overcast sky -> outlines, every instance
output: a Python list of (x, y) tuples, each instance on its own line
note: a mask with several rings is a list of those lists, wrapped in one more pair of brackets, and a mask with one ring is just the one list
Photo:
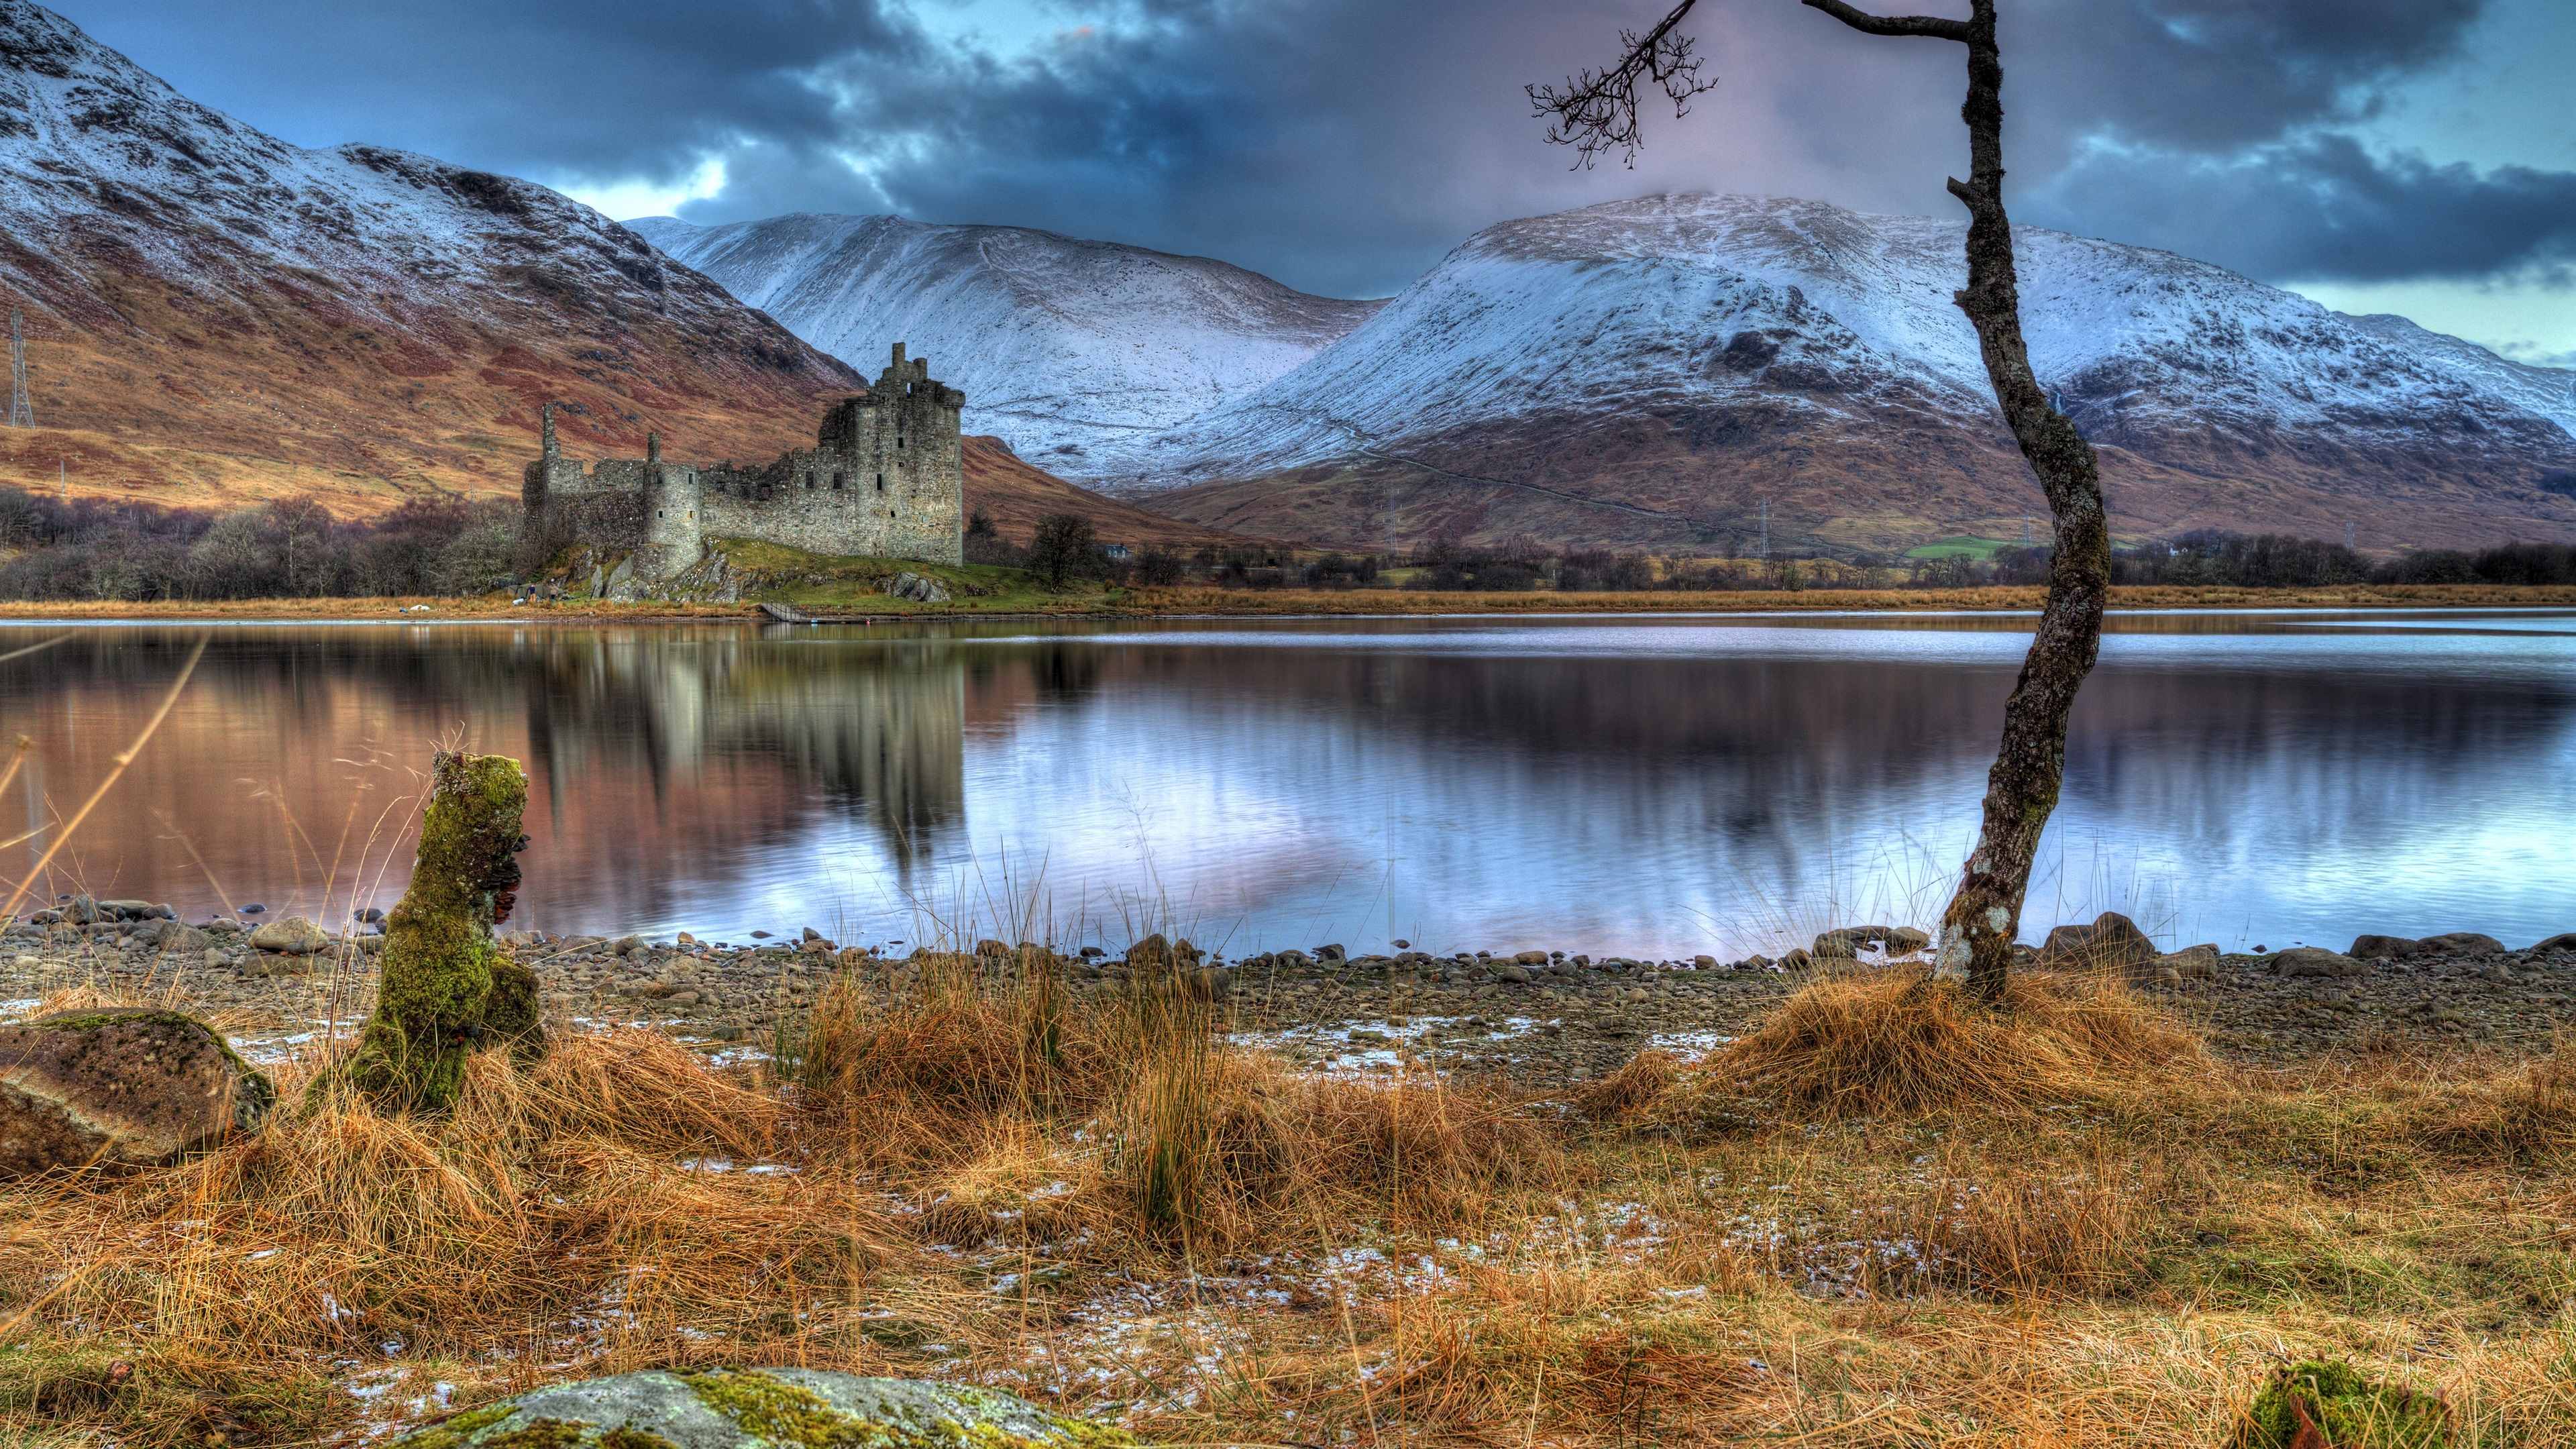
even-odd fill
[[(1718, 89), (1652, 126), (1634, 169), (1569, 170), (1569, 154), (1543, 144), (1520, 87), (1613, 55), (1620, 27), (1651, 24), (1668, 0), (419, 0), (402, 6), (307, 0), (54, 0), (66, 16), (197, 99), (301, 145), (367, 141), (545, 181), (623, 218), (667, 212), (706, 223), (795, 211), (894, 212), (920, 220), (1023, 225), (1232, 260), (1316, 293), (1384, 296), (1489, 223), (1652, 191), (1711, 190), (1804, 196), (1875, 211), (1957, 216), (1942, 179), (1965, 168), (1958, 47), (1860, 36), (1790, 0), (1705, 0), (1691, 23)], [(2529, 361), (2576, 366), (2576, 10), (2571, 0), (2003, 0), (2010, 205), (2017, 220), (2202, 256), (2351, 311), (2398, 311)], [(1935, 13), (1965, 13), (1962, 0), (1916, 0)]]

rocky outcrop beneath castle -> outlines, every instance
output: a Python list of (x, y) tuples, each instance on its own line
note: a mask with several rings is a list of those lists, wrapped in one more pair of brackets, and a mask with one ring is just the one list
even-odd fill
[(791, 450), (764, 467), (675, 463), (662, 458), (658, 436), (649, 438), (646, 459), (601, 459), (587, 469), (559, 452), (550, 404), (543, 414), (543, 451), (522, 478), (526, 525), (543, 555), (577, 544), (626, 553), (638, 588), (675, 582), (705, 560), (709, 538), (750, 538), (830, 557), (869, 556), (954, 565), (963, 563), (962, 393), (930, 378), (926, 359), (907, 359), (903, 344), (894, 345), (890, 365), (866, 393), (836, 402), (819, 425), (814, 448)]
[(943, 603), (951, 601), (948, 591), (936, 580), (906, 571), (880, 585), (881, 592), (891, 597), (922, 603)]

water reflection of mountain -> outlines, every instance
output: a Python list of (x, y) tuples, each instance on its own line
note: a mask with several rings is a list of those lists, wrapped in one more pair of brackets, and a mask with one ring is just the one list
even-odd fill
[[(222, 892), (319, 909), (336, 868), (339, 902), (385, 802), (408, 796), (434, 742), (458, 740), (523, 759), (532, 779), (528, 908), (594, 919), (658, 916), (678, 882), (724, 879), (750, 859), (808, 846), (821, 815), (861, 824), (898, 864), (932, 847), (963, 818), (962, 671), (949, 644), (921, 641), (829, 650), (764, 639), (743, 629), (317, 629), (221, 631), (160, 738), (83, 832), (86, 867), (65, 864), (65, 878), (215, 906)], [(94, 780), (171, 679), (183, 633), (90, 630), (58, 650), (42, 692), (61, 709), (38, 709), (24, 673), (0, 680), (11, 720), (30, 718), (53, 791)], [(373, 856), (397, 855), (387, 890), (397, 893), (409, 853), (381, 829)]]
[[(825, 924), (830, 900), (901, 892), (972, 853), (1050, 859), (1050, 886), (1133, 885), (1146, 860), (1178, 897), (1255, 935), (1322, 924), (1324, 897), (1403, 897), (1379, 909), (1641, 949), (1676, 915), (1807, 900), (1904, 851), (1945, 877), (1966, 834), (2023, 639), (1978, 628), (1749, 630), (1718, 654), (1680, 627), (1629, 654), (1583, 653), (1578, 628), (1537, 627), (1527, 647), (1470, 652), (1448, 638), (1374, 639), (1341, 626), (1308, 646), (1277, 626), (1162, 643), (1140, 631), (995, 639), (1009, 625), (911, 631), (393, 626), (218, 629), (193, 688), (66, 858), (56, 882), (210, 907), (222, 894), (305, 910), (343, 904), (360, 856), (398, 893), (410, 850), (391, 835), (432, 741), (453, 739), (523, 758), (533, 778), (527, 919), (555, 929), (653, 923)], [(2402, 868), (2484, 886), (2533, 832), (2576, 811), (2568, 770), (2576, 677), (2531, 640), (2290, 638), (2114, 640), (2078, 708), (2057, 842), (2093, 833), (2148, 843), (2222, 905), (2271, 889), (2386, 893)], [(0, 814), (33, 824), (72, 809), (160, 698), (194, 631), (119, 627), (0, 668), (0, 727), (36, 738), (37, 754)], [(2491, 895), (2576, 890), (2567, 860), (2546, 850)], [(2440, 856), (2448, 840), (2487, 854)]]
[[(2024, 639), (2003, 635), (1917, 661), (1895, 640), (1883, 654), (1577, 657), (1365, 647), (1054, 641), (1010, 646), (1015, 655), (1092, 657), (1092, 713), (1159, 758), (1115, 764), (1165, 791), (1224, 793), (1233, 816), (1221, 866), (1195, 880), (1168, 858), (1159, 867), (1209, 914), (1258, 919), (1316, 883), (1414, 879), (1424, 892), (1468, 896), (1489, 916), (1527, 915), (1532, 933), (1603, 915), (1626, 931), (1664, 902), (1725, 917), (1779, 913), (1947, 880), (1965, 846)], [(2368, 658), (2334, 643), (2279, 639), (2230, 663), (2247, 641), (2209, 641), (2175, 651), (2117, 649), (2084, 691), (2071, 740), (2067, 796), (2048, 849), (2065, 855), (2062, 908), (2086, 915), (2147, 885), (2214, 918), (2262, 891), (2332, 891), (2322, 861), (2361, 893), (2371, 852), (2392, 861), (2440, 837), (2529, 837), (2576, 805), (2555, 762), (2568, 747), (2576, 684), (2450, 639), (2381, 643)], [(2463, 890), (2487, 889), (2509, 865), (2463, 860), (2453, 873)], [(1068, 756), (1098, 731), (1029, 721)], [(2107, 881), (2098, 858), (2107, 843), (2128, 859)], [(1894, 869), (1915, 879), (1872, 888), (1862, 878)], [(1068, 782), (1113, 765), (1069, 759)], [(1059, 677), (1082, 667), (1062, 658), (1042, 666)], [(2505, 881), (2490, 900), (2530, 887)]]

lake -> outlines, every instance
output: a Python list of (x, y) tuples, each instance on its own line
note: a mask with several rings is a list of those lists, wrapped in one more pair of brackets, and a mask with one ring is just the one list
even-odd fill
[[(1331, 943), (1655, 956), (1774, 954), (1832, 924), (1934, 922), (1972, 837), (2001, 711), (2031, 627), (2027, 615), (1801, 615), (962, 623), (876, 626), (505, 624), (7, 625), (0, 652), (71, 636), (0, 666), (0, 737), (34, 741), (0, 808), (13, 886), (128, 745), (202, 632), (211, 646), (169, 719), (36, 886), (42, 900), (77, 891), (171, 902), (191, 919), (245, 902), (333, 921), (401, 894), (420, 772), (441, 740), (522, 759), (532, 782), (518, 924), (561, 932), (690, 931), (727, 941), (812, 926), (846, 944), (1030, 935), (1118, 944), (1154, 928), (1234, 953)], [(2517, 947), (2576, 925), (2576, 610), (2462, 613), (2192, 612), (2115, 615), (2074, 717), (2064, 798), (2045, 839), (2024, 933), (2117, 908), (2169, 943), (2346, 945), (2353, 934), (2484, 930)]]

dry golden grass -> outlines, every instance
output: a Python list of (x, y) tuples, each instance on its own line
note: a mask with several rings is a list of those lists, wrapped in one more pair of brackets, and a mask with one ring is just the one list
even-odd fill
[[(1548, 1157), (1544, 1135), (1507, 1101), (1412, 1074), (1378, 1082), (1302, 1076), (1224, 1042), (1218, 1007), (1178, 978), (1148, 981), (1078, 1014), (1069, 1010), (1053, 957), (1034, 951), (1019, 959), (921, 957), (915, 985), (893, 988), (855, 968), (827, 986), (795, 1051), (797, 1105), (830, 1133), (840, 1155), (884, 1172), (931, 1167), (934, 1207), (958, 1233), (1007, 1221), (1014, 1236), (1069, 1223), (1197, 1248), (1244, 1250), (1305, 1234), (1317, 1214), (1379, 1213), (1409, 1225), (1456, 1222), (1481, 1193)], [(1088, 1171), (1067, 1168), (1064, 1137), (1078, 1130), (1104, 1145)], [(1020, 1184), (1041, 1174), (1078, 1186), (1032, 1206)]]
[(2444, 1098), (2419, 1102), (2415, 1135), (2425, 1146), (2471, 1160), (2547, 1163), (2576, 1157), (2576, 1037), (2560, 1035), (2548, 1056), (2506, 1067), (2485, 1078), (2466, 1083)]
[[(881, 1254), (883, 1205), (843, 1177), (695, 1172), (678, 1154), (762, 1154), (774, 1140), (780, 1113), (774, 1100), (708, 1073), (697, 1058), (654, 1033), (570, 1035), (538, 1070), (521, 1074), (499, 1055), (474, 1060), (461, 1107), (444, 1121), (378, 1116), (356, 1097), (335, 1098), (308, 1115), (282, 1114), (264, 1133), (160, 1171), (119, 1178), (59, 1177), (13, 1186), (6, 1199), (13, 1226), (0, 1241), (0, 1342), (0, 1419), (78, 1392), (95, 1367), (92, 1338), (111, 1332), (147, 1387), (201, 1380), (205, 1364), (260, 1385), (311, 1385), (335, 1359), (393, 1354), (472, 1360), (506, 1345), (528, 1370), (559, 1356), (719, 1357), (818, 1300), (845, 1305)], [(102, 1423), (149, 1441), (176, 1432), (164, 1416), (105, 1418)], [(233, 1437), (295, 1437), (311, 1420), (240, 1423)], [(309, 1069), (284, 1070), (280, 1100), (296, 1102)], [(302, 1415), (319, 1396), (299, 1391), (278, 1396)]]
[(1303, 1075), (1229, 1042), (1212, 1007), (1172, 982), (1074, 1007), (1038, 972), (926, 957), (915, 981), (842, 977), (782, 1062), (785, 1085), (722, 1070), (648, 1032), (564, 1033), (541, 1067), (477, 1058), (466, 1103), (444, 1123), (380, 1118), (348, 1100), (162, 1173), (1, 1186), (0, 1429), (78, 1443), (296, 1445), (399, 1414), (436, 1379), (467, 1405), (543, 1379), (678, 1362), (790, 1363), (975, 1381), (1107, 1415), (1175, 1443), (2122, 1445), (2206, 1449), (2280, 1362), (2330, 1356), (2450, 1397), (2468, 1445), (2576, 1446), (2576, 1146), (2567, 1139), (2570, 1052), (2533, 1061), (2388, 1055), (2321, 1062), (2300, 1075), (2230, 1070), (2105, 983), (2029, 981), (2006, 1018), (1854, 978), (1809, 986), (1764, 1030), (1699, 1064), (1648, 1054), (1565, 1109), (1410, 1073)]
[(1794, 995), (1760, 1029), (1710, 1056), (1675, 1096), (1674, 1108), (1685, 1113), (1714, 1096), (1727, 1103), (1746, 1096), (1774, 1101), (1791, 1112), (1843, 1116), (1918, 1115), (1938, 1111), (2022, 1109), (2043, 1104), (2096, 1100), (2181, 1071), (2210, 1065), (2197, 1039), (2164, 1023), (2115, 982), (2097, 978), (2025, 971), (2012, 975), (2003, 1001), (1991, 1007), (1955, 988), (1924, 981), (1916, 968), (1892, 968), (1817, 982)]

